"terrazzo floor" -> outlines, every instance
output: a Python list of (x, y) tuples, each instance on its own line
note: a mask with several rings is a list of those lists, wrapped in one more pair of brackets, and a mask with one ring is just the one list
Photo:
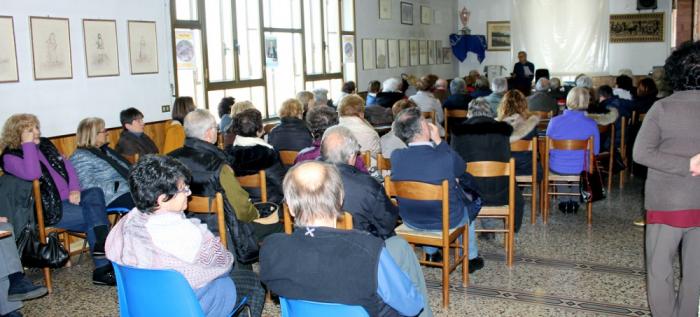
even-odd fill
[[(643, 242), (644, 230), (631, 224), (639, 215), (642, 207), (641, 182), (637, 179), (630, 179), (623, 189), (615, 188), (604, 201), (596, 202), (593, 208), (593, 225), (589, 228), (585, 222), (585, 212), (565, 215), (554, 208), (550, 214), (550, 223), (544, 226), (539, 217), (536, 225), (531, 225), (527, 206), (523, 227), (516, 237), (515, 261), (512, 268), (506, 268), (501, 238), (485, 242), (479, 240), (480, 253), (485, 257), (485, 267), (470, 276), (470, 286), (465, 288), (461, 286), (459, 269), (450, 275), (450, 304), (447, 309), (441, 308), (441, 271), (436, 268), (423, 268), (429, 291), (431, 308), (437, 316), (650, 316), (646, 296)], [(118, 316), (118, 306), (115, 288), (95, 286), (90, 282), (91, 262), (84, 259), (82, 263), (54, 271), (54, 293), (37, 300), (26, 302), (22, 311), (25, 316)], [(279, 316), (279, 307), (269, 301), (264, 308), (264, 316)], [(42, 278), (38, 271), (31, 271), (28, 275), (39, 282)]]

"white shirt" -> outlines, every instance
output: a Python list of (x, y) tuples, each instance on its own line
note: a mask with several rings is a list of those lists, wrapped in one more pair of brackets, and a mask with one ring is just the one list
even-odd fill
[(434, 110), (436, 114), (436, 120), (439, 131), (441, 136), (444, 136), (444, 129), (441, 123), (444, 121), (444, 115), (442, 105), (438, 99), (434, 97), (433, 93), (426, 91), (419, 91), (416, 95), (410, 97), (409, 99), (413, 101), (418, 105), (419, 109), (423, 112), (430, 112)]
[(150, 217), (145, 226), (155, 246), (188, 263), (194, 263), (195, 258), (202, 242), (202, 230), (206, 230), (206, 225), (202, 224), (196, 225), (191, 221), (181, 212), (165, 212), (154, 214)]

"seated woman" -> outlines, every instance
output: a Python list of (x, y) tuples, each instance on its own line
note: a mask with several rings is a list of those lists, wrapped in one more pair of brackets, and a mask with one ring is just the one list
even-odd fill
[[(247, 109), (234, 116), (232, 125), (233, 131), (237, 136), (233, 144), (226, 147), (225, 152), (232, 157), (231, 164), (236, 176), (243, 176), (255, 174), (261, 170), (265, 170), (266, 174), (268, 201), (278, 204), (282, 204), (282, 181), (285, 171), (278, 153), (274, 148), (260, 137), (263, 133), (263, 129), (261, 113), (256, 109)], [(260, 201), (261, 194), (259, 191), (246, 188), (250, 195), (253, 201)]]
[[(230, 274), (235, 258), (210, 231), (197, 218), (187, 218), (183, 212), (187, 207), (188, 197), (191, 193), (188, 184), (191, 178), (190, 171), (176, 159), (167, 156), (147, 155), (136, 163), (129, 176), (129, 185), (136, 207), (115, 225), (107, 240), (107, 257), (118, 264), (147, 269), (172, 269), (182, 274), (194, 291), (206, 316), (230, 316), (239, 298), (245, 296), (246, 292), (238, 291)], [(257, 283), (254, 272), (249, 272), (250, 277)]]
[(230, 97), (223, 97), (218, 105), (218, 114), (220, 119), (219, 128), (219, 132), (222, 134), (226, 133), (232, 122), (232, 119), (230, 115), (231, 111), (231, 108), (235, 102), (235, 98), (228, 96)]
[(124, 158), (109, 147), (108, 139), (108, 133), (105, 129), (105, 122), (100, 118), (91, 117), (81, 120), (78, 127), (76, 136), (77, 142), (77, 148), (71, 156), (70, 161), (76, 170), (81, 186), (88, 188), (98, 188), (102, 190), (107, 208), (114, 208), (118, 207), (132, 209), (134, 204), (130, 194), (127, 181), (129, 170), (131, 164)]
[(360, 152), (370, 151), (373, 157), (381, 151), (381, 146), (379, 136), (370, 123), (364, 119), (364, 100), (357, 95), (348, 95), (343, 98), (339, 104), (338, 109), (339, 116), (340, 116), (338, 125), (343, 126), (349, 129), (360, 145)]
[(424, 76), (415, 83), (418, 90), (417, 94), (408, 98), (413, 101), (414, 101), (422, 112), (428, 112), (435, 111), (435, 122), (439, 129), (441, 136), (444, 136), (444, 130), (442, 123), (444, 119), (444, 115), (441, 102), (433, 94), (438, 77), (432, 74)]
[(245, 110), (250, 109), (255, 109), (254, 105), (248, 99), (243, 101), (236, 102), (231, 106), (230, 110), (231, 124), (228, 125), (227, 130), (223, 133), (224, 145), (225, 147), (231, 145), (234, 141), (237, 135), (233, 131), (232, 126), (233, 118), (239, 113)]
[(176, 97), (171, 114), (172, 120), (167, 127), (165, 133), (165, 139), (163, 147), (163, 154), (166, 154), (176, 149), (180, 148), (184, 145), (185, 135), (183, 124), (184, 117), (190, 112), (196, 109), (194, 102), (192, 97), (185, 96), (183, 97)]
[[(529, 141), (537, 137), (537, 128), (540, 118), (536, 115), (532, 115), (528, 110), (528, 102), (525, 96), (519, 90), (510, 90), (504, 96), (498, 108), (498, 120), (509, 124), (514, 129), (509, 139), (511, 143), (516, 141), (523, 140)], [(532, 152), (514, 152), (510, 155), (516, 159), (516, 175), (532, 175)], [(538, 162), (537, 169), (537, 178), (541, 181), (542, 168)]]
[(81, 189), (80, 183), (72, 164), (60, 154), (50, 140), (40, 137), (39, 121), (36, 116), (29, 114), (16, 114), (9, 117), (5, 123), (0, 142), (1, 157), (0, 166), (5, 172), (28, 181), (41, 180), (41, 196), (44, 207), (44, 220), (46, 225), (86, 233), (95, 267), (93, 274), (93, 283), (100, 285), (115, 285), (115, 278), (111, 264), (104, 257), (104, 243), (109, 231), (109, 224), (106, 213), (104, 195), (100, 188), (91, 188)]
[(283, 102), (279, 111), (280, 121), (279, 125), (272, 129), (268, 135), (269, 144), (278, 150), (282, 150), (299, 151), (304, 148), (311, 146), (313, 139), (307, 124), (303, 119), (303, 105), (298, 99), (288, 99)]

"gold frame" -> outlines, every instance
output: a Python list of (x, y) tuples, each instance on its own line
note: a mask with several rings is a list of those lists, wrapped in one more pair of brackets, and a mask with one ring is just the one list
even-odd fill
[[(654, 42), (664, 42), (664, 12), (657, 13), (625, 14), (612, 14), (609, 21), (610, 43)], [(655, 30), (655, 33), (648, 33)]]
[[(510, 26), (510, 21), (487, 21), (487, 50), (494, 51), (508, 51), (511, 49)], [(508, 46), (502, 45), (497, 46), (493, 44), (493, 39), (494, 29), (500, 27), (508, 27)]]

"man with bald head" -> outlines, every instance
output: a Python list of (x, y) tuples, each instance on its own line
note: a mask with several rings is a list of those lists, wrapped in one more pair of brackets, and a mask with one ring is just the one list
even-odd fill
[(344, 195), (343, 183), (337, 168), (330, 164), (317, 161), (308, 161), (291, 167), (283, 182), (284, 193), (291, 214), (295, 219), (295, 230), (291, 235), (273, 234), (266, 239), (260, 251), (260, 276), (269, 289), (280, 296), (290, 299), (340, 304), (363, 307), (370, 316), (414, 316), (419, 314), (424, 306), (424, 298), (406, 275), (398, 266), (384, 246), (384, 241), (364, 231), (336, 229), (336, 221), (341, 214)]

